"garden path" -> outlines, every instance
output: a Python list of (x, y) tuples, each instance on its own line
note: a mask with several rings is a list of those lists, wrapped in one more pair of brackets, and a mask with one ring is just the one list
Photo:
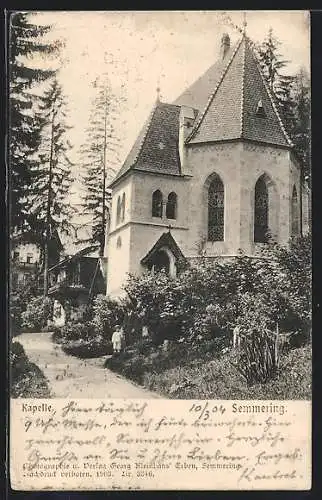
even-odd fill
[(64, 353), (59, 345), (52, 342), (50, 333), (24, 333), (15, 339), (22, 344), (30, 361), (36, 364), (43, 372), (48, 381), (50, 390), (53, 397), (62, 398), (160, 398), (160, 396), (135, 385), (104, 367), (104, 363), (106, 356), (98, 358), (83, 360)]

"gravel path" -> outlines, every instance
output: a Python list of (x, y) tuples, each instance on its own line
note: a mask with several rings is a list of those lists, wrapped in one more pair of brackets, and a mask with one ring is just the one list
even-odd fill
[(24, 333), (15, 339), (23, 345), (27, 355), (31, 362), (35, 363), (42, 370), (48, 381), (52, 397), (61, 398), (151, 398), (160, 398), (160, 396), (135, 385), (127, 380), (104, 367), (104, 362), (107, 356), (86, 360), (82, 360), (64, 353), (59, 346), (52, 342), (50, 333)]

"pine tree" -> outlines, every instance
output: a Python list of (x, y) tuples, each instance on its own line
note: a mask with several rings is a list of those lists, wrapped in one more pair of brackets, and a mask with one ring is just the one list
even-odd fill
[(39, 237), (44, 253), (44, 296), (48, 294), (48, 271), (51, 247), (55, 232), (59, 229), (67, 232), (70, 228), (70, 218), (73, 210), (68, 201), (69, 190), (73, 181), (71, 171), (73, 164), (69, 157), (69, 152), (72, 147), (65, 135), (69, 128), (66, 122), (66, 104), (61, 87), (55, 78), (42, 97), (39, 107), (43, 122), (39, 151), (40, 165), (33, 166), (37, 169), (37, 174), (27, 196), (31, 223)]
[(34, 67), (33, 57), (55, 55), (59, 49), (58, 43), (45, 43), (44, 38), (51, 26), (40, 26), (29, 22), (31, 14), (21, 13), (14, 13), (10, 15), (9, 78), (9, 132), (10, 206), (10, 223), (12, 230), (19, 228), (25, 228), (30, 229), (26, 207), (25, 191), (33, 182), (37, 171), (33, 167), (36, 161), (35, 156), (41, 140), (40, 136), (42, 124), (42, 120), (37, 111), (37, 98), (32, 93), (33, 85), (43, 82), (54, 74), (53, 70), (47, 70)]
[(123, 96), (116, 96), (113, 92), (108, 77), (104, 74), (101, 78), (97, 78), (93, 83), (93, 88), (96, 92), (92, 103), (89, 120), (89, 125), (86, 130), (86, 140), (80, 149), (81, 177), (83, 190), (82, 199), (82, 204), (85, 213), (91, 217), (93, 231), (90, 243), (98, 243), (100, 247), (100, 254), (103, 256), (106, 230), (109, 219), (109, 206), (111, 198), (111, 194), (107, 183), (112, 179), (116, 172), (115, 168), (119, 162), (118, 154), (120, 143), (115, 126), (119, 107), (123, 101)]
[(292, 98), (292, 91), (295, 78), (292, 76), (284, 74), (283, 70), (287, 67), (288, 61), (282, 58), (282, 56), (278, 51), (281, 43), (274, 35), (271, 27), (266, 37), (262, 43), (257, 46), (257, 54), (260, 65), (273, 97), (276, 101), (277, 106), (282, 120), (289, 135), (292, 135), (295, 124), (295, 119), (294, 102)]
[(306, 181), (311, 188), (311, 127), (310, 123), (311, 111), (310, 86), (310, 80), (306, 70), (302, 68), (296, 76), (293, 93), (293, 98), (295, 105), (295, 124), (292, 137), (297, 154), (303, 166), (303, 176)]

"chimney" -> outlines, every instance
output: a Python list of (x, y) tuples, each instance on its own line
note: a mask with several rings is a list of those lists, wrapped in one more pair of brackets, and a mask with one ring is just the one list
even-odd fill
[(228, 34), (226, 33), (224, 33), (221, 40), (220, 55), (220, 59), (222, 59), (223, 60), (226, 56), (230, 48), (230, 38)]
[(195, 114), (194, 109), (186, 106), (182, 106), (180, 111), (179, 126), (179, 153), (181, 165), (182, 172), (186, 174), (187, 164), (187, 153), (185, 145), (185, 141), (189, 134), (191, 133), (193, 124), (195, 119)]

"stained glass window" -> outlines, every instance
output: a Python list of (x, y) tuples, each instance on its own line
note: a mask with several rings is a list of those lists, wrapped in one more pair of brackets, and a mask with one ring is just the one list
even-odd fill
[(268, 241), (268, 191), (266, 183), (263, 177), (258, 179), (255, 188), (255, 204), (254, 237), (254, 242), (265, 243)]
[(291, 215), (292, 221), (291, 219), (292, 225), (291, 229), (292, 231), (292, 236), (297, 236), (299, 233), (299, 229), (298, 208), (298, 200), (296, 187), (294, 186), (293, 188), (291, 206)]
[(172, 192), (171, 192), (168, 197), (166, 208), (166, 217), (169, 219), (176, 219), (177, 215), (177, 197), (176, 193)]
[(224, 186), (218, 175), (212, 181), (209, 187), (208, 192), (208, 241), (224, 241)]
[(152, 216), (162, 218), (162, 214), (163, 198), (162, 194), (160, 190), (157, 190), (153, 193), (152, 198)]

